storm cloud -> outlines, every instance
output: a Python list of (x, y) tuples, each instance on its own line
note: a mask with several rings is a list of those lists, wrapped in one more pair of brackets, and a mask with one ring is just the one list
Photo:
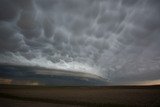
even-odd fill
[(130, 81), (153, 80), (160, 79), (160, 27), (160, 4), (159, 0), (93, 0), (1, 0), (0, 3), (0, 63), (14, 64), (19, 65), (39, 66), (49, 68), (55, 68), (68, 70), (86, 72), (98, 75), (115, 83), (121, 81)]

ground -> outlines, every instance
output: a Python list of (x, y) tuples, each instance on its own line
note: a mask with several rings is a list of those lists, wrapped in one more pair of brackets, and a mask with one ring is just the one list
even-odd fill
[(0, 85), (0, 103), (1, 107), (53, 107), (81, 107), (85, 106), (92, 107), (134, 107), (160, 107), (160, 86), (109, 86), (101, 87), (103, 86), (95, 87), (87, 87), (73, 86), (75, 87), (69, 86), (54, 87), (44, 86), (27, 86), (7, 85)]

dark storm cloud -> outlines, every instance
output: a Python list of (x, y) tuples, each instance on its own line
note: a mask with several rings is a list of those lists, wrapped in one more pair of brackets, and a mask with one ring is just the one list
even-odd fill
[[(0, 83), (3, 84), (11, 84), (28, 85), (35, 85), (33, 84), (31, 83), (37, 83), (36, 85), (51, 85), (62, 86), (66, 85), (73, 86), (73, 85), (78, 86), (89, 86), (87, 85), (95, 86), (99, 86), (108, 84), (105, 79), (100, 77), (96, 75), (89, 74), (80, 72), (78, 73), (73, 72), (69, 71), (67, 74), (67, 71), (63, 70), (54, 69), (50, 69), (38, 67), (23, 66), (15, 65), (5, 65), (1, 64), (0, 67)], [(49, 74), (51, 73), (52, 75)]]
[[(132, 81), (141, 80), (155, 79), (159, 78), (160, 62), (160, 52), (159, 48), (160, 44), (160, 4), (159, 0), (120, 0), (118, 1), (104, 0), (46, 0), (0, 0), (0, 63), (12, 63), (28, 65), (36, 65), (45, 67), (66, 69), (80, 71), (88, 72), (102, 76), (115, 82), (118, 81), (126, 81), (130, 77), (135, 77)], [(153, 78), (157, 73), (158, 77)]]

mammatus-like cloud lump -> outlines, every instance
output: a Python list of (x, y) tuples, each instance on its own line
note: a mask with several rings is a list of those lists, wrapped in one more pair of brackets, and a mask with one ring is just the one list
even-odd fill
[(0, 3), (0, 62), (5, 63), (41, 66), (51, 68), (68, 69), (66, 70), (89, 72), (103, 77), (109, 79), (114, 82), (119, 81), (123, 81), (152, 80), (160, 78), (160, 8), (160, 4), (159, 0), (120, 0), (116, 1), (110, 0), (1, 0)]

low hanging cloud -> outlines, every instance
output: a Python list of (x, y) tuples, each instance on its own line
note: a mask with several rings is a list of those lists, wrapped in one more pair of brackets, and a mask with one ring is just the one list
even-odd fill
[(117, 1), (109, 0), (1, 0), (0, 3), (0, 62), (3, 63), (34, 66), (40, 66), (50, 68), (65, 69), (75, 71), (80, 71), (92, 73), (104, 77), (114, 82), (119, 81), (125, 81), (133, 77), (130, 81), (141, 80), (152, 80), (160, 78), (160, 48), (159, 50), (160, 42), (160, 4), (159, 0), (121, 0)]

